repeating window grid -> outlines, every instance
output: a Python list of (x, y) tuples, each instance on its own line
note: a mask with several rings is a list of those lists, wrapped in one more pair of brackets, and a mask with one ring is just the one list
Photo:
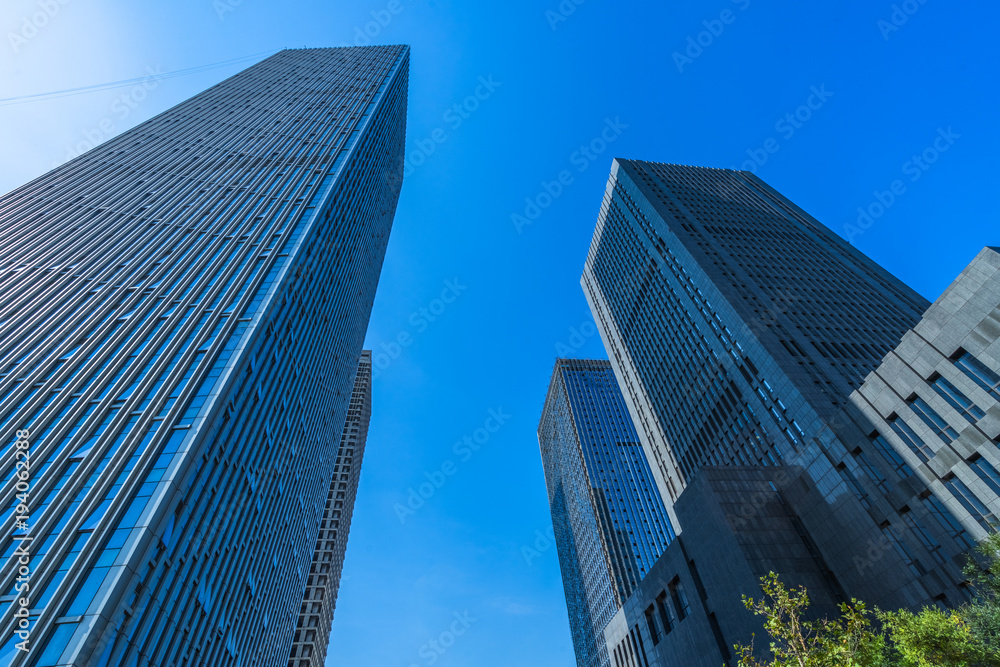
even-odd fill
[(625, 598), (629, 594), (674, 537), (673, 529), (652, 478), (650, 470), (609, 363), (593, 361), (559, 361), (592, 487), (603, 489), (603, 502), (596, 502), (599, 515), (606, 506), (611, 513), (603, 520), (612, 570), (617, 572), (617, 585)]
[(601, 536), (603, 531), (594, 508), (592, 493), (563, 374), (557, 368), (553, 375), (539, 427), (538, 437), (567, 604), (572, 640), (578, 664), (594, 667), (604, 667), (608, 664), (606, 651), (602, 651), (604, 628), (618, 609), (618, 589), (613, 582), (609, 563)]
[(913, 554), (909, 547), (901, 538), (901, 535), (890, 523), (886, 522), (880, 527), (883, 535), (889, 544), (891, 544), (905, 565), (915, 577), (921, 577), (928, 573), (921, 562)]
[[(755, 178), (730, 172), (642, 162), (629, 162), (632, 171), (674, 215), (681, 228), (675, 233), (694, 237), (700, 250), (710, 254), (721, 266), (739, 262), (743, 270), (734, 285), (751, 302), (761, 303), (754, 294), (772, 294), (777, 304), (811, 303), (819, 293), (833, 308), (826, 312), (804, 308), (784, 307), (786, 318), (801, 318), (806, 330), (819, 331), (816, 319), (828, 319), (827, 335), (853, 324), (844, 341), (872, 341), (848, 375), (852, 389), (857, 384), (859, 370), (872, 370), (905, 330), (917, 320), (926, 306), (871, 272), (864, 262), (835, 242), (816, 243), (814, 233), (829, 233)], [(749, 277), (762, 280), (756, 290), (748, 290), (744, 283)], [(860, 347), (850, 352), (838, 340), (826, 341), (841, 350), (858, 356)], [(875, 290), (858, 289), (858, 284), (877, 283)], [(740, 251), (729, 255), (723, 250), (730, 243)], [(900, 299), (884, 299), (885, 288)], [(775, 284), (781, 284), (781, 290), (775, 295)], [(803, 263), (803, 256), (817, 261)], [(858, 308), (859, 302), (872, 308)], [(842, 289), (831, 287), (845, 282)], [(784, 213), (775, 216), (776, 207)], [(801, 223), (809, 230), (804, 234)], [(786, 271), (791, 275), (775, 275)]]
[(911, 511), (902, 514), (903, 522), (911, 529), (911, 533), (917, 536), (920, 543), (938, 565), (945, 565), (946, 559), (942, 552), (942, 546), (933, 535), (917, 517)]
[[(648, 439), (661, 432), (658, 427), (653, 426), (652, 421), (656, 418), (647, 412), (643, 404), (638, 381), (629, 367), (624, 367), (621, 389), (631, 397), (630, 405), (634, 406), (637, 411), (632, 415), (636, 428), (641, 430)], [(675, 500), (681, 485), (676, 475), (677, 466), (668, 448), (655, 447), (653, 451), (653, 460), (649, 462), (658, 470), (666, 485), (663, 495)], [(597, 297), (597, 291), (594, 287), (590, 275), (585, 273), (584, 279), (586, 292), (591, 301), (595, 319), (600, 329), (605, 332), (610, 330), (608, 323), (608, 311), (605, 304)], [(608, 342), (609, 355), (621, 362), (622, 354), (618, 339), (610, 338)]]
[[(707, 255), (767, 324), (769, 335), (781, 331), (785, 348), (821, 385), (833, 383), (831, 417), (840, 418), (838, 401), (874, 370), (903, 333), (918, 322), (928, 304), (842, 243), (827, 230), (750, 175), (678, 166), (619, 161), (609, 183), (582, 280), (612, 359), (621, 367), (624, 388), (638, 405), (636, 423), (645, 434), (676, 429), (653, 454), (668, 483), (689, 478), (699, 465), (721, 462), (730, 456), (722, 425), (713, 431), (714, 450), (699, 462), (698, 437), (677, 427), (690, 411), (670, 405), (658, 415), (643, 414), (667, 404), (691, 385), (703, 390), (706, 398), (693, 407), (703, 415), (714, 394), (713, 378), (696, 385), (670, 364), (687, 365), (688, 374), (713, 357), (683, 348), (677, 332), (696, 332), (710, 341), (717, 332), (709, 317), (703, 322), (683, 317), (705, 311), (694, 298), (686, 302), (685, 278), (671, 279), (671, 249), (682, 254), (681, 264), (698, 273)], [(935, 453), (904, 421), (896, 419), (890, 445), (878, 434), (875, 448), (900, 478), (913, 475), (898, 438), (924, 463)], [(884, 493), (892, 486), (862, 453), (858, 464)], [(753, 418), (773, 409), (760, 395), (749, 411)], [(657, 379), (672, 372), (685, 379), (674, 388), (662, 386)], [(745, 445), (730, 460), (753, 464)], [(834, 276), (817, 275), (813, 264), (831, 272)], [(805, 334), (782, 331), (789, 322)], [(728, 350), (712, 350), (716, 363)], [(647, 199), (658, 204), (650, 215)], [(808, 355), (795, 337), (814, 351)], [(958, 436), (943, 429), (943, 438)]]
[[(699, 326), (686, 314), (699, 310), (677, 300), (677, 291), (671, 287), (659, 287), (651, 291), (668, 297), (664, 305), (669, 307), (676, 319), (685, 322), (684, 327), (693, 331), (699, 341), (699, 349), (665, 350), (662, 357), (682, 377), (691, 371), (690, 359), (706, 359), (705, 368), (710, 368), (712, 374), (705, 378), (687, 377), (680, 383), (687, 390), (674, 391), (668, 387), (658, 388), (665, 369), (661, 366), (645, 368), (644, 359), (633, 355), (633, 360), (641, 365), (640, 371), (653, 391), (664, 397), (664, 411), (674, 418), (661, 417), (662, 428), (667, 431), (673, 450), (671, 454), (677, 459), (682, 476), (687, 477), (703, 464), (746, 463), (748, 452), (757, 464), (772, 464), (781, 460), (782, 456), (777, 446), (765, 439), (754, 428), (729, 444), (711, 443), (699, 435), (697, 427), (709, 428), (712, 424), (706, 419), (703, 424), (687, 424), (675, 415), (703, 416), (712, 411), (700, 404), (714, 399), (717, 394), (711, 390), (720, 387), (718, 356), (707, 339), (701, 336)], [(630, 272), (621, 268), (621, 258), (641, 255), (637, 250), (612, 249), (608, 244), (629, 228), (623, 213), (618, 207), (619, 199), (628, 198), (624, 188), (615, 187), (605, 205), (588, 261), (588, 270), (599, 276), (608, 271), (599, 294), (589, 282), (592, 300), (606, 300), (613, 309), (635, 311), (631, 304), (634, 297), (626, 298), (621, 286)], [(684, 343), (684, 338), (676, 335), (676, 330), (663, 322), (661, 317), (653, 317), (644, 327), (658, 329), (656, 339), (668, 347)], [(673, 270), (688, 297), (704, 303), (700, 293), (680, 266)], [(641, 337), (642, 326), (636, 326), (633, 332), (618, 330), (626, 339), (644, 347)], [(793, 421), (780, 432), (794, 444), (797, 440)], [(774, 411), (771, 405), (763, 405), (760, 413), (769, 412), (780, 425), (786, 424)], [(679, 400), (698, 400), (698, 405), (668, 405)], [(742, 406), (744, 417), (748, 410), (759, 428), (755, 412), (748, 406)], [(605, 248), (614, 261), (600, 259)], [(719, 333), (719, 340), (730, 342), (729, 334)], [(690, 450), (688, 443), (700, 444), (697, 452)], [(658, 279), (658, 272), (651, 272), (646, 280)], [(706, 389), (705, 393), (690, 391), (692, 387)], [(629, 215), (636, 216), (634, 207), (628, 207)], [(706, 316), (713, 326), (717, 317)], [(635, 242), (636, 237), (629, 232), (629, 238)], [(719, 431), (729, 434), (728, 427)], [(727, 376), (724, 382), (733, 383)], [(667, 329), (675, 332), (669, 336)]]
[(203, 271), (202, 273), (204, 273)]
[(881, 493), (887, 494), (892, 490), (892, 485), (879, 469), (871, 460), (866, 453), (859, 448), (852, 453), (859, 466), (865, 473), (868, 478), (874, 483)]
[[(294, 341), (294, 335), (293, 335), (291, 337)], [(292, 354), (294, 355), (290, 355), (290, 356), (295, 357), (296, 355)], [(298, 478), (298, 474), (297, 473), (296, 478)], [(293, 332), (292, 332), (293, 334), (295, 333)], [(290, 301), (289, 303), (291, 303)], [(245, 398), (244, 400), (246, 400)], [(304, 549), (303, 551), (305, 551)], [(321, 576), (320, 578), (322, 578)], [(294, 292), (293, 293), (294, 295)], [(279, 327), (280, 329), (280, 326)]]
[[(116, 184), (112, 184), (115, 185), (116, 187), (120, 184), (114, 183)], [(78, 268), (77, 266), (77, 270), (81, 270)], [(134, 252), (133, 255), (134, 257)]]
[[(617, 198), (620, 191), (626, 190), (616, 184), (614, 188), (609, 187), (610, 197), (606, 197), (605, 202), (602, 207), (602, 215), (588, 261), (588, 269), (593, 270), (590, 265), (598, 265), (599, 250), (598, 249), (609, 244), (613, 229), (610, 224), (613, 220), (617, 226), (622, 224), (616, 221), (624, 214), (616, 213)], [(685, 476), (690, 474), (696, 466), (690, 461), (690, 456), (680, 453), (679, 464)], [(621, 289), (615, 290), (610, 288), (605, 290), (605, 294), (597, 295), (611, 302), (622, 301)], [(614, 273), (609, 273), (604, 283), (611, 285), (616, 280), (620, 281), (628, 277), (629, 271), (623, 272), (619, 270)], [(724, 447), (717, 447), (716, 451), (709, 455), (705, 462), (717, 463), (724, 459), (717, 458), (719, 453), (725, 451)], [(887, 347), (882, 347), (876, 350), (865, 350), (867, 354), (873, 359), (879, 360)], [(746, 463), (753, 460), (746, 457), (744, 452), (740, 452), (733, 458), (734, 462)], [(592, 283), (585, 273), (585, 286), (590, 289), (593, 297), (595, 291)], [(682, 353), (669, 355), (676, 359), (689, 360), (690, 356)], [(678, 440), (685, 442), (698, 441), (694, 438), (671, 438), (671, 442)], [(894, 324), (889, 328), (894, 331), (893, 336), (898, 335), (899, 327)], [(623, 250), (616, 250), (616, 256), (621, 256)], [(630, 207), (633, 217), (640, 218)], [(906, 316), (907, 322), (912, 321), (910, 317)], [(788, 429), (788, 433), (794, 433), (793, 429)], [(627, 192), (621, 196), (627, 198)], [(605, 269), (602, 264), (599, 269)], [(677, 415), (677, 410), (672, 412)], [(652, 371), (647, 376), (652, 375)], [(676, 456), (679, 452), (674, 452)]]
[[(289, 658), (309, 658), (309, 667), (321, 667), (325, 662), (330, 632), (358, 484), (371, 410), (371, 354), (367, 350), (360, 361), (336, 462), (310, 570), (310, 576), (325, 574), (329, 577), (324, 585), (307, 586)], [(319, 617), (315, 615), (316, 599), (321, 609)]]
[(966, 551), (975, 547), (975, 542), (970, 538), (962, 525), (944, 505), (940, 500), (931, 493), (921, 496), (921, 502), (930, 515), (938, 522), (944, 532), (956, 542), (962, 551)]
[[(180, 253), (183, 258), (184, 254), (185, 253)], [(182, 250), (185, 248), (178, 248)], [(108, 263), (111, 264), (113, 265), (113, 263)], [(181, 227), (183, 226), (179, 226), (177, 227)], [(133, 256), (134, 258), (134, 254), (133, 252)], [(180, 261), (179, 259), (178, 261)], [(126, 263), (127, 265), (127, 262)]]
[(865, 508), (870, 508), (872, 505), (867, 493), (852, 472), (848, 470), (845, 464), (841, 463), (837, 468), (839, 475), (852, 493)]
[[(567, 428), (570, 467), (586, 467), (587, 485), (594, 485), (593, 509), (588, 511), (599, 524), (604, 535), (605, 567), (580, 568), (579, 574), (568, 574), (567, 593), (575, 646), (585, 661), (601, 661), (599, 634), (617, 608), (614, 597), (624, 598), (673, 537), (673, 532), (643, 453), (636, 440), (636, 433), (608, 362), (561, 360), (558, 364), (540, 429), (540, 441), (546, 466), (546, 486), (553, 487), (557, 478), (552, 455), (546, 453), (557, 439), (549, 435), (554, 413), (562, 413), (561, 422), (573, 424)], [(561, 552), (567, 539), (560, 536), (559, 524), (571, 518), (577, 533), (588, 530), (578, 512), (575, 520), (553, 501), (553, 517)], [(582, 586), (587, 589), (583, 598), (598, 606), (588, 615), (574, 609), (574, 596), (569, 592)], [(602, 582), (609, 572), (616, 572), (610, 591), (618, 596), (601, 593), (606, 584), (593, 580), (594, 575)], [(587, 537), (578, 537), (576, 541), (585, 542)]]

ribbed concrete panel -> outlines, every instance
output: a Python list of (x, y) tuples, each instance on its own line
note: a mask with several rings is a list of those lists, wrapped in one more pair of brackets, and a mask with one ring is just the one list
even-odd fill
[[(0, 427), (9, 446), (0, 454), (5, 512), (0, 518), (5, 554), (0, 569), (4, 598), (0, 665), (286, 665), (338, 451), (361, 349), (402, 179), (408, 55), (406, 46), (283, 51), (0, 198)], [(31, 536), (30, 652), (14, 652), (16, 561), (11, 557), (22, 535)], [(14, 443), (16, 430), (27, 430), (31, 463), (28, 529), (13, 524), (17, 508)]]

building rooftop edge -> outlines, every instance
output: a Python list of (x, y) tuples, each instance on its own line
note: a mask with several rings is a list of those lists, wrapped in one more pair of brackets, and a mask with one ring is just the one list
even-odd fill
[(719, 171), (733, 173), (749, 173), (744, 170), (736, 170), (727, 168), (715, 167), (677, 163), (664, 162), (660, 161), (616, 157), (612, 159), (622, 165), (631, 164), (650, 164), (684, 168), (689, 169)]

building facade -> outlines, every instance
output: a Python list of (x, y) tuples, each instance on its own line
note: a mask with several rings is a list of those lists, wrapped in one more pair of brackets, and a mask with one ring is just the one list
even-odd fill
[(558, 359), (555, 366), (538, 430), (538, 435), (577, 663), (591, 667), (610, 665), (603, 630), (675, 535), (611, 368), (608, 361)]
[(782, 466), (797, 473), (776, 489), (814, 545), (818, 560), (837, 584), (832, 588), (887, 608), (959, 603), (967, 596), (956, 560), (969, 546), (952, 535), (948, 520), (922, 506), (899, 507), (881, 482), (891, 466), (870, 436), (873, 426), (848, 399), (923, 314), (928, 302), (750, 173), (643, 162), (615, 160), (581, 282), (660, 489), (682, 537), (687, 526), (676, 516), (676, 501), (702, 468), (709, 466)]
[(753, 645), (762, 660), (769, 653), (760, 618), (747, 611), (741, 603), (740, 593), (759, 598), (759, 580), (770, 572), (780, 572), (782, 581), (790, 587), (805, 586), (811, 599), (807, 619), (838, 616), (838, 603), (845, 599), (794, 512), (776, 489), (800, 472), (781, 466), (708, 466), (701, 469), (677, 500), (676, 512), (685, 530), (671, 543), (603, 631), (614, 667), (715, 667), (735, 664), (734, 644)]
[[(409, 48), (284, 50), (0, 198), (0, 415), (3, 437), (3, 545), (0, 665), (287, 665), (331, 484), (367, 324), (401, 184)], [(22, 550), (29, 552), (30, 599), (24, 606), (18, 561)]]
[(1000, 316), (1000, 250), (986, 247), (928, 310), (919, 323), (904, 335), (901, 342), (851, 397), (851, 403), (873, 427), (868, 437), (892, 468), (881, 480), (896, 507), (920, 507), (948, 524), (950, 537), (968, 548), (997, 529), (1000, 515)]
[(321, 667), (325, 666), (331, 629), (366, 443), (371, 413), (372, 353), (366, 349), (361, 356), (329, 489), (296, 630), (288, 667)]
[[(860, 545), (852, 563), (860, 573), (875, 572), (884, 577), (884, 561), (898, 555), (901, 544), (910, 558), (904, 563), (911, 578), (929, 587), (939, 582), (938, 573), (963, 563), (963, 554), (999, 525), (1000, 489), (1000, 250), (985, 248), (849, 398), (843, 419), (869, 427), (865, 442), (850, 453), (858, 467), (847, 478), (857, 501), (867, 508), (888, 508), (886, 539)], [(739, 604), (739, 594), (757, 595), (759, 578), (773, 571), (790, 587), (802, 585), (809, 591), (812, 618), (838, 616), (837, 604), (858, 594), (842, 586), (844, 564), (828, 560), (813, 538), (823, 536), (822, 527), (808, 526), (795, 506), (808, 507), (810, 503), (788, 502), (808, 474), (793, 466), (726, 466), (702, 466), (679, 496), (674, 506), (682, 530), (603, 630), (613, 667), (666, 667), (679, 664), (701, 667), (735, 663), (734, 644), (751, 645), (754, 635), (761, 636), (760, 621)], [(932, 601), (940, 604), (961, 602), (967, 594), (960, 583)], [(755, 642), (758, 657), (766, 655), (767, 647)]]

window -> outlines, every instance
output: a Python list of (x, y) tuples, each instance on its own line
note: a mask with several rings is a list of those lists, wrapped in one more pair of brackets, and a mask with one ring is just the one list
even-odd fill
[(983, 389), (994, 396), (994, 398), (1000, 399), (1000, 377), (979, 360), (967, 352), (960, 349), (957, 356), (954, 360), (954, 364), (958, 368)]
[(894, 448), (878, 433), (874, 433), (870, 437), (872, 445), (876, 448), (881, 456), (890, 466), (895, 471), (902, 477), (907, 477), (913, 474), (912, 470), (905, 462)]
[(666, 602), (667, 595), (666, 591), (662, 591), (656, 598), (656, 604), (664, 630), (664, 634), (667, 634), (672, 631), (674, 625), (672, 612)]
[(952, 493), (955, 498), (970, 514), (980, 525), (986, 532), (993, 532), (992, 524), (995, 522), (995, 518), (984, 505), (971, 491), (962, 481), (952, 474), (950, 478), (943, 480), (947, 489)]
[(890, 426), (899, 438), (925, 463), (934, 455), (934, 451), (914, 432), (910, 426), (897, 416), (893, 416), (889, 422)]
[(920, 577), (928, 573), (918, 559), (914, 557), (907, 545), (899, 538), (899, 535), (887, 520), (880, 527), (885, 538), (894, 548), (901, 559), (907, 567), (915, 576)]
[(655, 612), (653, 603), (645, 611), (645, 617), (650, 636), (655, 647), (660, 642), (660, 635), (656, 625), (654, 616)]
[(941, 552), (941, 545), (925, 527), (923, 523), (907, 508), (907, 512), (901, 514), (904, 523), (908, 525), (926, 550), (930, 554), (934, 561), (941, 565), (945, 564), (945, 559)]
[(958, 433), (923, 399), (918, 396), (915, 396), (907, 401), (911, 408), (932, 431), (946, 443), (950, 443), (958, 438)]
[(73, 616), (84, 615), (89, 608), (111, 568), (107, 566), (92, 568), (87, 578), (77, 591), (76, 596), (64, 613), (64, 616)]
[(22, 641), (19, 636), (16, 635), (8, 641), (8, 642), (0, 651), (0, 664), (12, 664), (15, 659), (19, 654), (20, 650), (15, 646)]
[(678, 576), (677, 575), (669, 585), (670, 594), (677, 612), (678, 620), (682, 620), (688, 616), (690, 608), (685, 592)]
[(845, 464), (841, 463), (837, 469), (843, 481), (864, 507), (871, 508), (871, 503), (867, 494), (855, 476), (847, 468)]
[(992, 465), (985, 459), (980, 456), (976, 456), (974, 460), (970, 459), (968, 463), (970, 467), (989, 488), (1000, 497), (1000, 475)]
[(970, 538), (961, 524), (943, 504), (938, 498), (930, 494), (920, 498), (929, 514), (931, 514), (949, 536), (965, 549), (970, 549), (976, 545)]
[[(641, 634), (640, 628), (638, 624), (635, 624), (632, 636), (636, 654), (641, 657), (645, 667), (649, 667), (649, 664)], [(637, 665), (639, 662), (637, 659)]]
[(985, 412), (977, 406), (964, 394), (959, 390), (950, 382), (942, 377), (938, 376), (930, 381), (932, 388), (947, 402), (960, 413), (965, 419), (971, 423), (975, 423), (985, 416)]
[(48, 667), (60, 664), (59, 658), (63, 652), (70, 643), (70, 640), (78, 627), (79, 623), (63, 623), (55, 626), (55, 629), (44, 644), (45, 648), (35, 665), (38, 667)]
[(878, 488), (883, 494), (887, 494), (891, 490), (892, 486), (881, 472), (873, 463), (860, 447), (852, 453), (859, 466), (864, 471), (866, 475)]

